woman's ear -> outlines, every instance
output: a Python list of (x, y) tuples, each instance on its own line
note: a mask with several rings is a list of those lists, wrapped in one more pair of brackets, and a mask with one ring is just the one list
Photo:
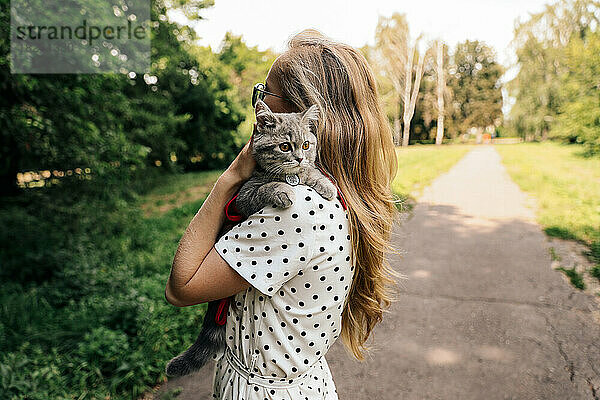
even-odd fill
[(257, 123), (257, 127), (260, 131), (265, 128), (271, 128), (275, 126), (276, 120), (275, 116), (267, 105), (263, 101), (259, 99), (256, 104), (255, 108), (255, 112)]

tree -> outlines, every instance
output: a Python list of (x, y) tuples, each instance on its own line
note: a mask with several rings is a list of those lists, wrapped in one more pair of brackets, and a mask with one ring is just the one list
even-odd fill
[[(224, 165), (236, 152), (235, 132), (241, 120), (241, 112), (233, 84), (229, 82), (228, 67), (210, 51), (197, 50), (193, 29), (170, 22), (167, 17), (168, 8), (163, 1), (153, 1), (151, 10), (154, 23), (152, 30), (152, 70), (144, 74), (95, 74), (83, 75), (67, 74), (45, 75), (11, 74), (9, 65), (10, 9), (8, 0), (0, 0), (0, 27), (5, 34), (0, 40), (0, 177), (0, 191), (6, 193), (18, 191), (16, 173), (26, 170), (68, 171), (77, 168), (90, 168), (95, 180), (84, 186), (76, 174), (65, 176), (60, 181), (63, 186), (72, 181), (75, 190), (94, 189), (108, 197), (113, 194), (104, 181), (128, 187), (133, 175), (159, 161), (163, 169), (177, 170), (194, 157), (203, 159), (195, 168), (216, 168)], [(213, 4), (212, 0), (179, 0), (169, 4), (198, 20), (199, 11)]]
[[(407, 20), (404, 14), (394, 13), (390, 18), (380, 17), (376, 32), (376, 48), (379, 53), (379, 63), (383, 73), (392, 83), (394, 104), (402, 104), (403, 108), (402, 116), (403, 130), (401, 144), (406, 147), (409, 143), (410, 123), (413, 116), (423, 73), (426, 54), (419, 54), (420, 35), (413, 41), (410, 37)], [(396, 107), (394, 118), (394, 140), (395, 144), (400, 144), (400, 108)]]
[(600, 82), (598, 78), (600, 74), (600, 32), (586, 32), (583, 38), (578, 35), (572, 37), (566, 48), (563, 61), (566, 71), (561, 77), (562, 100), (554, 123), (551, 127), (549, 136), (571, 143), (583, 143), (588, 155), (600, 155)]
[[(415, 109), (415, 114), (411, 122), (411, 139), (428, 143), (434, 143), (437, 136), (437, 131), (438, 121), (440, 114), (439, 110), (438, 81), (440, 74), (438, 73), (437, 50), (437, 41), (432, 41), (429, 45), (429, 50), (432, 56), (426, 58), (423, 75), (420, 86), (420, 92)], [(447, 46), (442, 43), (442, 61), (444, 82), (442, 94), (443, 98), (443, 111), (444, 137), (452, 138), (456, 130), (454, 126), (454, 121), (452, 117), (453, 106), (451, 89), (445, 83), (447, 77), (452, 66), (452, 62)]]
[(436, 68), (437, 78), (437, 110), (438, 114), (436, 134), (436, 145), (441, 145), (444, 134), (444, 93), (446, 88), (444, 62), (444, 45), (441, 40), (436, 42), (436, 62), (437, 70)]
[[(405, 65), (404, 93), (403, 100), (404, 109), (403, 118), (403, 127), (402, 146), (408, 146), (410, 134), (410, 124), (413, 117), (416, 104), (417, 97), (419, 93), (421, 78), (422, 80), (425, 58), (425, 54), (421, 55), (418, 52), (419, 37), (414, 43), (414, 47), (407, 46), (407, 56), (408, 60)], [(415, 53), (417, 53), (417, 63), (414, 72), (414, 85), (412, 76), (414, 57)]]
[(241, 36), (237, 36), (228, 31), (220, 45), (217, 55), (220, 61), (229, 67), (229, 80), (232, 84), (237, 94), (237, 98), (242, 108), (244, 116), (244, 121), (239, 125), (235, 139), (238, 146), (245, 144), (252, 132), (252, 124), (254, 120), (254, 109), (251, 104), (251, 96), (254, 84), (258, 82), (263, 82), (267, 74), (269, 69), (277, 55), (271, 50), (259, 51), (257, 46), (249, 47), (245, 44)]
[(482, 42), (468, 40), (458, 44), (453, 58), (454, 64), (450, 71), (448, 83), (453, 93), (453, 118), (456, 122), (459, 132), (464, 133), (471, 127), (482, 129), (491, 126), (497, 126), (501, 123), (502, 111), (502, 98), (500, 78), (504, 72), (502, 66), (496, 62), (494, 51)]
[(532, 15), (525, 22), (518, 22), (515, 28), (515, 36), (512, 43), (517, 55), (517, 61), (514, 67), (518, 69), (517, 75), (508, 85), (509, 95), (515, 99), (511, 112), (511, 123), (514, 129), (527, 140), (547, 139), (563, 105), (563, 83), (562, 76), (569, 73), (569, 67), (566, 63), (565, 56), (566, 49), (572, 38), (584, 39), (589, 32), (600, 23), (600, 6), (596, 0), (560, 0), (551, 5), (547, 5), (543, 11)]

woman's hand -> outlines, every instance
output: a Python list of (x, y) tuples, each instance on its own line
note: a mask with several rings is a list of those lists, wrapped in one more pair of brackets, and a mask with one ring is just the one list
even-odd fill
[(253, 140), (256, 129), (256, 122), (253, 127), (253, 132), (248, 142), (227, 169), (222, 175), (222, 178), (227, 180), (230, 182), (240, 184), (249, 179), (255, 169), (256, 163), (252, 154), (253, 146)]

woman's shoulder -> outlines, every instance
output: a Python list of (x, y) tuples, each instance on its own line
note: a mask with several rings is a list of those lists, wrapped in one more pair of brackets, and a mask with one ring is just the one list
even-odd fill
[(327, 199), (323, 197), (314, 189), (306, 185), (297, 185), (293, 186), (296, 197), (295, 205), (299, 208), (308, 208), (314, 211), (314, 215), (322, 214), (328, 210), (339, 209), (343, 209), (337, 196), (332, 199)]
[(295, 185), (297, 203), (300, 202), (299, 207), (307, 208), (310, 215), (315, 217), (315, 224), (323, 230), (323, 225), (327, 225), (327, 222), (337, 224), (348, 219), (348, 214), (339, 197), (337, 194), (333, 199), (327, 199), (323, 197), (314, 189), (305, 185)]
[(317, 212), (319, 208), (318, 201), (326, 201), (313, 189), (304, 185), (291, 186), (293, 194), (292, 203), (289, 207), (283, 208), (276, 207), (275, 205), (266, 205), (252, 217), (260, 216), (272, 219), (276, 222), (292, 222), (306, 226), (316, 224)]
[(303, 184), (297, 185), (292, 187), (296, 195), (296, 199), (299, 204), (310, 205), (314, 205), (318, 199), (322, 199), (320, 195), (312, 188), (308, 186)]
[(258, 212), (258, 214), (269, 215), (291, 216), (293, 219), (306, 224), (311, 222), (316, 223), (319, 214), (323, 214), (324, 210), (334, 208), (336, 199), (328, 200), (324, 198), (314, 189), (305, 185), (296, 185), (291, 187), (294, 194), (291, 205), (286, 208), (277, 208), (271, 205), (268, 205)]
[(338, 197), (330, 200), (324, 198), (313, 189), (304, 185), (295, 186), (296, 204), (289, 208), (298, 207), (290, 211), (293, 215), (304, 215), (307, 219), (305, 223), (310, 224), (312, 232), (308, 232), (308, 236), (312, 237), (314, 244), (319, 244), (315, 247), (321, 252), (331, 252), (340, 251), (349, 245), (346, 243), (349, 239), (349, 214)]
[[(323, 230), (325, 225), (329, 222), (334, 223), (340, 223), (347, 218), (347, 214), (341, 205), (340, 200), (336, 198), (329, 200), (324, 198), (314, 189), (305, 185), (291, 186), (294, 194), (292, 204), (286, 208), (277, 208), (273, 205), (267, 205), (255, 214), (249, 217), (247, 222), (243, 222), (239, 225), (250, 225), (252, 220), (258, 220), (259, 224), (264, 227), (270, 227), (279, 233), (288, 231), (292, 224), (295, 232), (310, 236)], [(288, 229), (279, 229), (285, 225)]]

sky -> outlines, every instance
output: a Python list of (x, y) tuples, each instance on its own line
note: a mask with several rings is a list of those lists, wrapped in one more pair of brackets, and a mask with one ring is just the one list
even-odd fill
[[(510, 67), (515, 64), (515, 55), (510, 43), (513, 38), (515, 22), (519, 20), (527, 20), (530, 14), (542, 11), (545, 5), (555, 0), (351, 0), (215, 0), (215, 5), (200, 12), (204, 19), (192, 24), (200, 38), (199, 45), (210, 46), (216, 52), (227, 31), (241, 35), (246, 45), (263, 50), (270, 48), (278, 53), (285, 51), (287, 40), (294, 34), (306, 28), (315, 28), (330, 37), (356, 47), (374, 44), (376, 26), (380, 16), (389, 17), (395, 12), (406, 14), (412, 38), (422, 34), (425, 40), (421, 43), (440, 38), (453, 50), (457, 43), (467, 40), (480, 40), (493, 48), (500, 63), (509, 68), (501, 79), (502, 83), (514, 79), (518, 70)], [(503, 88), (503, 111), (507, 116), (514, 101)], [(189, 23), (182, 15), (169, 14), (170, 18), (178, 22)]]
[(427, 39), (441, 38), (452, 47), (463, 40), (482, 40), (495, 49), (500, 62), (508, 66), (514, 53), (508, 48), (513, 36), (514, 21), (518, 18), (527, 18), (529, 13), (541, 11), (547, 0), (365, 0), (215, 0), (215, 6), (201, 12), (205, 19), (198, 22), (195, 27), (202, 45), (209, 45), (216, 51), (227, 30), (242, 36), (248, 46), (258, 46), (259, 51), (270, 48), (278, 52), (284, 51), (287, 39), (295, 33), (307, 28), (316, 28), (328, 36), (356, 47), (374, 43), (375, 30), (379, 16), (390, 16), (395, 12), (406, 13), (412, 35), (424, 34)]

